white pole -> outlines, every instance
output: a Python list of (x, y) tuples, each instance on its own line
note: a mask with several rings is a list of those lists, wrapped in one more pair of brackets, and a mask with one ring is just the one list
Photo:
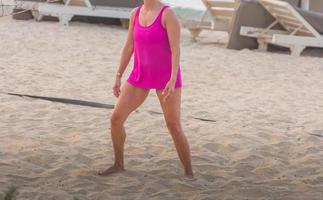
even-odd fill
[(309, 6), (310, 8), (309, 4), (310, 4), (309, 1), (311, 0), (301, 0), (301, 8), (305, 10), (309, 10)]

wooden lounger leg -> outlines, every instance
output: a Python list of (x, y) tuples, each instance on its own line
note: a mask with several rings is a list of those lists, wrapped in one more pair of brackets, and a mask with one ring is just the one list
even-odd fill
[(192, 41), (195, 42), (198, 40), (196, 39), (199, 35), (201, 33), (202, 29), (189, 29), (190, 32), (192, 36)]
[(62, 25), (67, 26), (68, 26), (69, 21), (72, 19), (73, 15), (71, 14), (63, 14), (59, 15), (59, 21)]
[(305, 48), (305, 46), (298, 45), (294, 45), (290, 47), (291, 55), (294, 56), (300, 56), (303, 51)]
[(259, 38), (257, 39), (258, 43), (258, 49), (261, 51), (267, 51), (268, 45), (268, 43), (263, 39)]
[(43, 15), (38, 12), (40, 11), (32, 10), (32, 14), (35, 20), (37, 21), (41, 21), (43, 17)]

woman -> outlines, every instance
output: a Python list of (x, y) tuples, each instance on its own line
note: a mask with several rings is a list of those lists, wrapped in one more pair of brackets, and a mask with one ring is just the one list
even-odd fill
[[(114, 149), (115, 161), (114, 165), (98, 172), (101, 175), (107, 175), (125, 170), (124, 169), (124, 145), (126, 136), (124, 127), (123, 125), (130, 113), (142, 104), (151, 89), (155, 89), (161, 105), (166, 123), (169, 131), (175, 144), (176, 150), (183, 165), (186, 177), (193, 178), (193, 173), (191, 164), (189, 144), (182, 130), (180, 122), (181, 87), (182, 87), (181, 74), (179, 63), (180, 49), (179, 45), (180, 39), (180, 25), (173, 11), (163, 4), (158, 0), (144, 0), (143, 5), (134, 9), (131, 14), (127, 40), (122, 52), (119, 68), (116, 74), (115, 83), (113, 89), (114, 94), (118, 99), (110, 119), (111, 127), (111, 135)], [(121, 90), (121, 78), (131, 58), (134, 52), (134, 65), (131, 73)]]

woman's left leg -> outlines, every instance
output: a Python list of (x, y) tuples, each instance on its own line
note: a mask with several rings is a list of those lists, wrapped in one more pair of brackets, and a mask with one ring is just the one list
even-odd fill
[(162, 90), (156, 90), (157, 95), (159, 99), (164, 115), (164, 118), (166, 122), (167, 127), (171, 135), (175, 145), (177, 152), (182, 163), (185, 171), (185, 175), (189, 177), (193, 177), (193, 173), (191, 163), (190, 150), (188, 142), (186, 137), (182, 129), (180, 120), (181, 98), (181, 88), (176, 88), (174, 93), (170, 95), (167, 101), (163, 101), (163, 99)]

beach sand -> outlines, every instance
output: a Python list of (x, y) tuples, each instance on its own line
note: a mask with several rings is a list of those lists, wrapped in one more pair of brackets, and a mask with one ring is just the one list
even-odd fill
[[(127, 31), (119, 27), (72, 22), (68, 28), (55, 22), (16, 21), (9, 18), (0, 18), (0, 194), (12, 185), (17, 187), (19, 200), (72, 200), (75, 196), (81, 200), (148, 199), (187, 199), (192, 200), (223, 199), (318, 200), (323, 199), (323, 58), (310, 56), (294, 57), (284, 54), (259, 52), (248, 50), (228, 50), (213, 42), (226, 40), (225, 34), (204, 32), (199, 43), (191, 43), (188, 31), (182, 30), (181, 61), (183, 81), (182, 112), (182, 124), (191, 146), (192, 160), (196, 181), (181, 181), (183, 172), (170, 136), (167, 131), (155, 91), (151, 90), (146, 102), (131, 115), (125, 125), (127, 133), (125, 152), (125, 172), (107, 177), (97, 177), (96, 171), (111, 164), (113, 160), (113, 151), (109, 131), (109, 119), (112, 109), (60, 103), (27, 97), (12, 96), (5, 93), (14, 93), (81, 100), (113, 105), (116, 100), (112, 92), (114, 77), (119, 61), (120, 53)], [(123, 77), (124, 82), (132, 67), (131, 63)]]

